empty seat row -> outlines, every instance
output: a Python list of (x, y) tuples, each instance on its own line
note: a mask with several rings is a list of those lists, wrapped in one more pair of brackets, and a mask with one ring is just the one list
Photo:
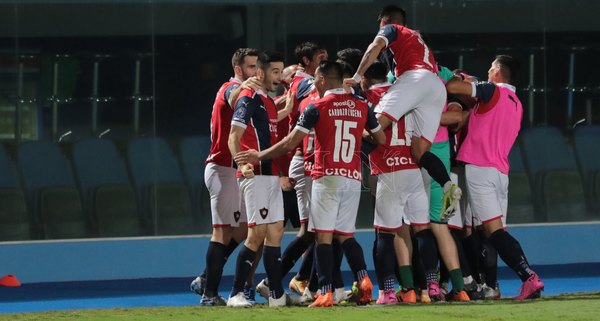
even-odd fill
[(190, 137), (182, 140), (177, 149), (177, 155), (165, 140), (160, 138), (135, 138), (126, 145), (126, 162), (114, 143), (108, 140), (94, 139), (79, 142), (72, 145), (70, 161), (63, 153), (60, 147), (53, 143), (37, 141), (24, 143), (18, 146), (15, 155), (16, 164), (8, 155), (4, 147), (0, 148), (0, 240), (20, 240), (38, 238), (45, 239), (120, 236), (188, 234), (210, 232), (210, 213), (203, 179), (204, 165), (210, 146), (209, 137)]
[(509, 214), (508, 218), (510, 223), (582, 221), (597, 218), (600, 206), (600, 126), (583, 126), (575, 129), (572, 138), (573, 143), (568, 143), (566, 138), (559, 129), (551, 127), (528, 128), (521, 132), (519, 141), (515, 144), (510, 154), (509, 159), (511, 166), (509, 188)]

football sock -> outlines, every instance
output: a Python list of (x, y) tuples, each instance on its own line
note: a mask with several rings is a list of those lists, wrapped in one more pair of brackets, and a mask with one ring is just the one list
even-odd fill
[(467, 258), (472, 275), (477, 283), (482, 284), (480, 263), (481, 243), (480, 245), (479, 235), (477, 231), (473, 231), (473, 233), (467, 237), (463, 239), (464, 244), (466, 249), (465, 253)]
[[(518, 241), (505, 231), (501, 229), (493, 233), (489, 238), (490, 241), (497, 251), (502, 260), (512, 269), (515, 271), (523, 282), (530, 278), (534, 273), (527, 261), (524, 253)], [(487, 285), (494, 286), (489, 284)]]
[(494, 287), (497, 282), (497, 261), (498, 253), (496, 248), (491, 242), (489, 238), (483, 236), (481, 239), (481, 267), (485, 277), (485, 282), (489, 287)]
[(341, 271), (341, 267), (343, 256), (343, 252), (341, 248), (341, 245), (337, 239), (333, 239), (332, 242), (333, 259), (332, 274), (332, 282), (333, 288), (343, 288), (344, 284), (342, 275)]
[(319, 280), (318, 284), (322, 291), (322, 295), (328, 291), (331, 291), (332, 283), (332, 275), (333, 255), (332, 244), (320, 244), (316, 246), (317, 267), (318, 280)]
[(233, 286), (232, 295), (236, 295), (238, 293), (243, 291), (244, 285), (246, 280), (252, 269), (252, 266), (255, 259), (257, 253), (248, 248), (247, 246), (243, 245), (238, 254), (236, 265), (236, 272), (234, 278)]
[(450, 278), (452, 282), (452, 292), (456, 293), (461, 291), (464, 289), (464, 285), (463, 274), (460, 268), (449, 271)]
[[(226, 247), (225, 257), (224, 255), (225, 262), (226, 261), (227, 261), (232, 252), (236, 249), (239, 244), (238, 242), (233, 239), (232, 238)], [(202, 278), (206, 278), (207, 276), (207, 269), (206, 266), (202, 274), (201, 275)]]
[(364, 255), (361, 247), (353, 237), (346, 240), (341, 244), (349, 265), (351, 269), (355, 275), (356, 280), (359, 282), (367, 275), (366, 268), (366, 264), (364, 259)]
[(218, 242), (212, 242), (212, 240), (209, 244), (206, 255), (206, 284), (205, 295), (208, 297), (213, 297), (218, 294), (218, 290), (219, 284), (221, 280), (222, 275), (224, 266), (226, 261), (226, 246)]
[(296, 279), (299, 280), (309, 280), (312, 269), (314, 258), (315, 244), (316, 243), (312, 242), (306, 251), (303, 257), (303, 260), (297, 274), (296, 275)]
[(449, 229), (452, 236), (455, 242), (457, 249), (460, 267), (462, 271), (464, 277), (470, 276), (472, 274), (465, 251), (461, 238), (461, 236), (459, 235), (457, 230), (453, 229)]
[(282, 275), (287, 275), (295, 264), (297, 260), (301, 257), (308, 247), (308, 245), (301, 237), (297, 237), (287, 246), (282, 255), (281, 260), (282, 272), (281, 270)]
[(270, 297), (277, 299), (281, 297), (284, 293), (283, 289), (282, 284), (281, 251), (281, 247), (266, 246), (265, 244), (263, 252), (263, 260), (267, 276), (268, 276), (269, 280)]
[(411, 265), (408, 265), (404, 266), (400, 266), (398, 269), (400, 276), (400, 283), (401, 285), (404, 290), (409, 290), (414, 289), (414, 283), (412, 267)]
[[(424, 271), (427, 278), (427, 282), (429, 283), (431, 278), (432, 273), (436, 274), (437, 270), (438, 260), (439, 254), (436, 241), (431, 229), (427, 229), (419, 232), (414, 235), (417, 241), (419, 254), (422, 262)], [(434, 280), (437, 281), (437, 274)]]
[(426, 169), (431, 178), (433, 178), (440, 186), (444, 186), (450, 179), (449, 175), (443, 163), (437, 156), (427, 150), (421, 157), (419, 165)]
[(427, 289), (427, 284), (425, 275), (424, 268), (420, 254), (417, 240), (415, 236), (411, 235), (413, 247), (413, 255), (412, 260), (413, 272), (413, 276), (416, 287), (420, 289)]
[(397, 265), (395, 260), (394, 249), (394, 239), (395, 235), (386, 233), (378, 233), (377, 238), (378, 239), (377, 244), (376, 272), (378, 283), (384, 282), (384, 290), (388, 290), (389, 284), (388, 280), (392, 280), (392, 287), (393, 289), (394, 270), (394, 266)]

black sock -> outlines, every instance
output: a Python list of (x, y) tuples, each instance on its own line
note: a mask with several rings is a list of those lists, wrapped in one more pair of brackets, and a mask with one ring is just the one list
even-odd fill
[(394, 241), (395, 235), (386, 233), (378, 233), (377, 238), (377, 257), (376, 272), (378, 283), (384, 284), (380, 289), (389, 290), (389, 280), (395, 278), (394, 268), (397, 264), (395, 260)]
[(345, 255), (349, 265), (354, 274), (357, 281), (361, 281), (366, 275), (367, 277), (366, 264), (364, 258), (364, 254), (361, 247), (353, 237), (346, 240), (341, 244)]
[(266, 246), (265, 244), (263, 251), (263, 259), (264, 265), (269, 281), (270, 297), (276, 299), (281, 297), (284, 293), (282, 285), (282, 279), (281, 256), (281, 247)]
[(420, 254), (418, 244), (416, 237), (412, 234), (413, 254), (412, 261), (414, 281), (417, 288), (423, 289), (427, 289), (427, 285), (426, 278), (423, 265)]
[(378, 248), (378, 238), (379, 232), (378, 234), (376, 230), (373, 246), (372, 253), (372, 257), (374, 265), (374, 269), (376, 273), (377, 282), (379, 289), (383, 289), (384, 287), (384, 278), (383, 280), (380, 276), (379, 270), (380, 271), (378, 262), (377, 258)]
[(256, 257), (257, 253), (253, 251), (244, 245), (240, 250), (238, 254), (236, 265), (236, 272), (234, 278), (232, 294), (235, 295), (240, 292), (243, 292), (243, 288), (247, 278), (251, 271), (253, 263)]
[(449, 175), (442, 161), (435, 155), (427, 150), (421, 157), (420, 162), (420, 166), (426, 169), (431, 178), (432, 178), (439, 184), (443, 187), (450, 179)]
[(530, 278), (534, 273), (528, 263), (524, 253), (518, 241), (507, 232), (501, 229), (493, 233), (489, 238), (490, 241), (497, 251), (501, 258), (509, 267), (515, 271), (523, 282)]
[(308, 285), (309, 290), (314, 293), (317, 292), (319, 286), (318, 283), (317, 268), (316, 249), (317, 245), (315, 244), (314, 249), (315, 247), (313, 258), (313, 265), (312, 267)]
[(439, 252), (437, 246), (436, 240), (430, 228), (419, 232), (414, 235), (417, 241), (419, 254), (420, 255), (426, 277), (437, 271)]
[(341, 270), (341, 266), (343, 258), (343, 252), (340, 244), (338, 240), (334, 239), (332, 242), (333, 259), (332, 274), (332, 283), (333, 289), (339, 288), (343, 288), (344, 284), (342, 275)]
[(299, 280), (308, 280), (312, 271), (312, 268), (314, 259), (315, 243), (311, 242), (303, 257), (303, 260), (297, 274), (296, 275), (296, 279)]
[(466, 250), (465, 253), (467, 257), (468, 264), (471, 271), (471, 274), (477, 283), (482, 284), (480, 263), (479, 258), (481, 251), (481, 246), (478, 231), (473, 231), (471, 235), (470, 235), (462, 240)]
[(455, 229), (449, 229), (452, 236), (455, 242), (457, 249), (460, 266), (463, 276), (463, 277), (467, 277), (471, 275), (472, 273), (467, 258), (465, 251), (463, 247), (462, 238), (459, 234)]
[(316, 246), (317, 268), (317, 272), (319, 281), (318, 284), (322, 291), (322, 294), (332, 290), (332, 275), (333, 255), (332, 244), (320, 244)]
[(488, 237), (482, 236), (481, 239), (481, 269), (485, 278), (485, 282), (488, 286), (493, 287), (497, 284), (497, 259), (498, 253), (496, 249), (492, 244)]
[[(229, 257), (234, 250), (236, 249), (239, 244), (238, 242), (233, 239), (231, 239), (229, 243), (226, 247), (226, 251), (224, 256), (225, 262), (226, 262)], [(207, 270), (208, 264), (201, 275), (201, 277), (206, 278), (207, 276)]]
[(281, 257), (282, 275), (287, 275), (290, 271), (297, 261), (307, 249), (309, 244), (307, 244), (301, 237), (296, 237), (287, 247)]
[(211, 241), (209, 244), (206, 255), (206, 284), (205, 295), (208, 297), (213, 297), (218, 294), (218, 290), (219, 284), (221, 280), (222, 275), (224, 266), (226, 261), (226, 246), (220, 243)]

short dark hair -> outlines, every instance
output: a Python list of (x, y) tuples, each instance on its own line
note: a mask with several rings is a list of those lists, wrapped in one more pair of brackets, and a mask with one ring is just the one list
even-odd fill
[(380, 61), (376, 61), (365, 71), (364, 76), (364, 78), (368, 79), (381, 80), (385, 80), (387, 79), (388, 69), (387, 64)]
[(294, 52), (296, 57), (299, 64), (303, 64), (303, 57), (307, 57), (308, 59), (312, 60), (313, 56), (317, 53), (324, 50), (324, 48), (315, 43), (311, 42), (305, 42), (300, 44), (295, 48)]
[(324, 75), (324, 77), (331, 79), (337, 80), (341, 82), (344, 78), (344, 74), (342, 65), (340, 63), (333, 61), (322, 61), (320, 64), (318, 69), (320, 73)]
[(386, 23), (394, 23), (402, 25), (406, 25), (406, 13), (404, 9), (398, 6), (394, 5), (386, 5), (381, 11), (378, 17), (378, 22), (384, 21)]
[(360, 49), (352, 48), (347, 48), (339, 51), (338, 51), (336, 55), (338, 60), (348, 64), (353, 70), (352, 73), (354, 73), (358, 68), (362, 59), (363, 53)]
[(500, 64), (502, 76), (507, 83), (513, 84), (518, 78), (521, 67), (519, 61), (511, 56), (507, 55), (496, 55), (495, 60)]
[(265, 71), (269, 68), (270, 64), (274, 62), (283, 62), (283, 56), (280, 54), (276, 52), (272, 51), (263, 51), (258, 54), (257, 65), (257, 67)]
[(244, 58), (247, 56), (258, 56), (259, 52), (257, 49), (251, 48), (238, 48), (234, 53), (232, 57), (232, 67), (239, 66), (241, 66), (244, 62)]

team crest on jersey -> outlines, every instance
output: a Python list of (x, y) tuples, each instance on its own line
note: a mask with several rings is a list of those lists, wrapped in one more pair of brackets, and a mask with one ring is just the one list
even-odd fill
[(241, 212), (240, 211), (236, 211), (232, 214), (234, 215), (234, 219), (236, 223), (240, 221), (239, 220), (241, 216)]
[(268, 215), (268, 210), (267, 208), (263, 208), (259, 210), (260, 216), (263, 218), (261, 219), (266, 219), (266, 218)]

